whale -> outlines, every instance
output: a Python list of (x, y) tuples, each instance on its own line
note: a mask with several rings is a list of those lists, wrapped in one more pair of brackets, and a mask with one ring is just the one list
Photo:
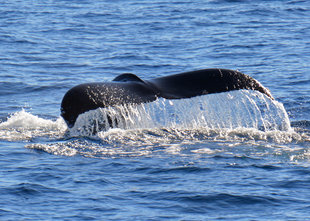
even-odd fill
[(79, 115), (92, 110), (120, 105), (131, 105), (152, 102), (160, 98), (171, 99), (182, 99), (191, 98), (197, 96), (202, 96), (214, 93), (218, 93), (244, 89), (249, 90), (255, 90), (261, 92), (271, 99), (274, 99), (269, 90), (262, 85), (259, 81), (247, 75), (235, 70), (212, 68), (181, 73), (145, 80), (143, 80), (136, 75), (131, 73), (125, 73), (118, 76), (109, 82), (102, 82), (86, 83), (75, 86), (67, 91), (64, 96), (61, 103), (61, 115), (69, 128), (73, 127)]

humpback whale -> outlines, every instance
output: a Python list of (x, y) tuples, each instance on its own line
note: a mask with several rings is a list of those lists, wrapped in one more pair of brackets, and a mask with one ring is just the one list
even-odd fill
[(129, 73), (122, 74), (118, 76), (111, 82), (87, 83), (78, 85), (70, 89), (64, 96), (61, 105), (61, 114), (69, 128), (73, 127), (79, 115), (88, 111), (100, 108), (119, 105), (136, 104), (151, 102), (161, 97), (167, 99), (181, 99), (210, 94), (242, 89), (256, 90), (273, 99), (268, 89), (263, 86), (258, 81), (251, 77), (238, 71), (226, 69), (204, 69), (199, 70), (145, 80), (140, 79), (137, 75)]

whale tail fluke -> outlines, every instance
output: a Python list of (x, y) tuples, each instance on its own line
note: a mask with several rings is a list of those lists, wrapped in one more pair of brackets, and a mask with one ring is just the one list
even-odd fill
[(273, 99), (268, 89), (263, 86), (258, 81), (251, 77), (240, 72), (226, 69), (205, 69), (200, 70), (156, 78), (144, 81), (134, 74), (127, 73), (117, 76), (112, 82), (92, 83), (81, 84), (72, 88), (64, 95), (61, 106), (61, 116), (66, 120), (68, 127), (73, 127), (78, 116), (83, 113), (94, 109), (120, 105), (148, 103), (154, 101), (159, 97), (170, 99), (178, 99), (189, 98), (208, 94), (224, 92), (241, 89), (256, 90)]
[(160, 92), (160, 96), (169, 99), (177, 99), (188, 98), (208, 94), (225, 92), (235, 90), (245, 89), (250, 90), (256, 90), (264, 94), (273, 99), (271, 94), (268, 89), (263, 86), (260, 82), (249, 76), (238, 71), (231, 70), (225, 69), (204, 69), (202, 70), (189, 72), (157, 78), (150, 81), (154, 85), (157, 87)]

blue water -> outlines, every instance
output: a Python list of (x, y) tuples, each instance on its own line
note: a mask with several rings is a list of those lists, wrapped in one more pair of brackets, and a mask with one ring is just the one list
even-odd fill
[[(0, 220), (309, 220), (310, 200), (310, 28), (310, 5), (308, 1), (294, 0), (250, 1), (246, 0), (174, 1), (124, 1), (88, 0), (1, 1), (0, 12)], [(239, 91), (205, 96), (182, 101), (172, 101), (160, 100), (133, 111), (130, 127), (110, 129), (94, 134), (87, 130), (87, 122), (103, 115), (105, 110), (97, 110), (83, 116), (77, 127), (70, 131), (59, 116), (61, 99), (67, 90), (78, 84), (88, 82), (109, 81), (119, 74), (131, 72), (144, 79), (200, 69), (213, 67), (236, 69), (255, 78), (271, 91), (275, 101), (253, 92)]]

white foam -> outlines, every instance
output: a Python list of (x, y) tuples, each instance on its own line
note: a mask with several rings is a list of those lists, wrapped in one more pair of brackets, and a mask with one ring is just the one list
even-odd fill
[(0, 139), (3, 139), (11, 141), (18, 140), (29, 140), (33, 138), (43, 136), (47, 136), (51, 137), (60, 136), (66, 131), (67, 127), (63, 119), (59, 117), (56, 121), (49, 120), (41, 118), (25, 111), (26, 110), (22, 110), (15, 113), (9, 117), (8, 117), (7, 121), (0, 123)]
[(25, 146), (26, 148), (40, 150), (56, 155), (71, 156), (73, 156), (77, 154), (78, 152), (78, 150), (74, 148), (70, 147), (71, 146), (66, 143), (56, 143), (52, 144), (29, 144)]
[(211, 129), (201, 128), (191, 129), (161, 128), (156, 128), (152, 129), (111, 129), (107, 131), (99, 133), (96, 140), (88, 139), (79, 139), (56, 142), (26, 144), (27, 148), (42, 150), (51, 154), (68, 156), (81, 155), (86, 157), (99, 158), (137, 157), (144, 156), (153, 156), (158, 154), (162, 156), (174, 155), (185, 156), (192, 154), (199, 156), (204, 155), (212, 155), (220, 153), (229, 154), (240, 151), (248, 151), (248, 154), (259, 156), (268, 156), (272, 155), (283, 156), (296, 156), (296, 151), (301, 152), (295, 148), (288, 146), (287, 143), (295, 143), (303, 140), (302, 136), (294, 132), (282, 131), (270, 131), (266, 132), (251, 128), (225, 129)]

